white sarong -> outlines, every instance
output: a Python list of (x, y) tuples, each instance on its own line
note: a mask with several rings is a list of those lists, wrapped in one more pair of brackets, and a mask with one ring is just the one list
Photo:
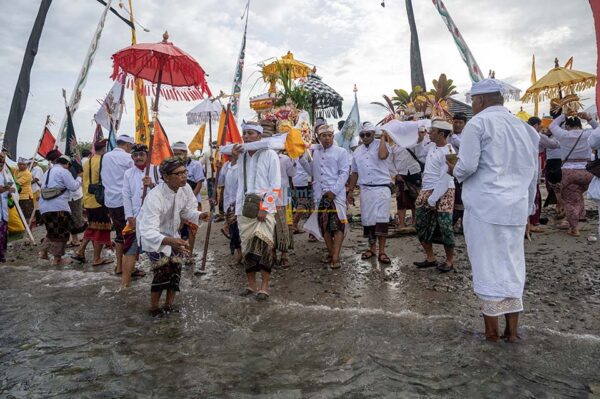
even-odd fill
[(238, 225), (240, 233), (241, 243), (243, 253), (246, 253), (247, 249), (255, 236), (263, 241), (271, 248), (275, 247), (274, 237), (276, 220), (274, 214), (267, 214), (266, 218), (264, 222), (259, 222), (256, 218), (254, 219), (248, 218), (241, 215), (237, 217)]
[(374, 226), (378, 223), (389, 223), (390, 210), (391, 192), (388, 187), (372, 187), (360, 186), (360, 198), (361, 222), (363, 227)]
[(478, 219), (467, 209), (464, 214), (463, 225), (468, 254), (472, 269), (474, 291), (482, 301), (482, 312), (489, 316), (496, 316), (501, 314), (518, 312), (523, 310), (522, 299), (526, 275), (525, 264), (524, 243), (525, 225), (515, 226), (491, 224)]

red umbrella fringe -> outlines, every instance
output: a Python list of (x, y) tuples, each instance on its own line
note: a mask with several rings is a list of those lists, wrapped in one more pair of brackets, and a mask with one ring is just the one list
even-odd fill
[[(173, 72), (177, 75), (189, 77), (190, 83), (199, 85), (205, 82), (205, 73), (201, 66), (194, 60), (183, 55), (177, 56), (164, 56), (168, 60), (163, 66), (164, 75), (166, 82), (170, 73)], [(156, 56), (157, 52), (150, 52), (140, 57), (138, 52), (132, 50), (113, 55), (113, 73), (111, 77), (114, 81), (122, 70), (130, 72), (130, 69), (138, 65), (144, 65), (144, 69), (158, 70), (159, 64), (160, 56)]]
[[(209, 98), (212, 94), (206, 82), (203, 83), (203, 84), (197, 87), (192, 86), (186, 87), (176, 87), (166, 84), (161, 84), (161, 97), (162, 97), (170, 101), (196, 101), (204, 99), (207, 95)], [(143, 94), (147, 97), (151, 95), (156, 96), (156, 85), (143, 79)], [(135, 77), (129, 74), (127, 74), (124, 86), (131, 90), (135, 90)], [(113, 79), (122, 81), (122, 71)]]

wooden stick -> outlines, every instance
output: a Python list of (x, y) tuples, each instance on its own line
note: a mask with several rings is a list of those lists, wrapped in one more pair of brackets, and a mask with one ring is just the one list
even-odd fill
[[(212, 214), (208, 222), (206, 234), (203, 251), (203, 255), (200, 269), (195, 274), (204, 274), (206, 273), (205, 269), (210, 236), (212, 224)], [(213, 199), (215, 202), (216, 209), (218, 209), (217, 193), (218, 189), (218, 180), (221, 166), (217, 166), (213, 191)], [(228, 129), (228, 118), (230, 111), (230, 104), (227, 107), (223, 133), (223, 138), (226, 138), (226, 133)], [(209, 124), (209, 135), (212, 140), (212, 131)], [(211, 139), (210, 149), (212, 155), (212, 141)], [(221, 143), (217, 143), (217, 150), (219, 145)], [(210, 119), (210, 113), (209, 116)]]

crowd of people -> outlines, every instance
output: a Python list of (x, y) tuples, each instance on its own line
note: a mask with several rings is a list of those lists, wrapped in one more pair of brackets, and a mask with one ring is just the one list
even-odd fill
[[(349, 229), (348, 206), (356, 206), (355, 195), (358, 190), (360, 219), (368, 244), (361, 256), (364, 261), (375, 257), (380, 264), (392, 263), (386, 248), (391, 223), (401, 230), (413, 226), (423, 251), (423, 261), (415, 262), (416, 268), (437, 268), (441, 274), (454, 271), (455, 234), (463, 231), (473, 274), (474, 290), (480, 300), (487, 340), (515, 342), (525, 280), (524, 239), (529, 233), (542, 230), (540, 180), (543, 175), (548, 192), (545, 206), (556, 202), (556, 217), (569, 235), (580, 237), (579, 222), (586, 217), (584, 192), (600, 206), (600, 179), (585, 169), (594, 151), (600, 148), (600, 128), (588, 114), (557, 115), (547, 130), (537, 116), (524, 123), (503, 107), (502, 87), (493, 79), (483, 79), (471, 88), (473, 118), (458, 112), (449, 119), (432, 119), (430, 129), (419, 128), (417, 142), (406, 149), (396, 144), (387, 130), (367, 122), (362, 125), (355, 148), (351, 153), (337, 145), (334, 127), (319, 119), (314, 125), (314, 143), (298, 160), (265, 146), (248, 146), (262, 142), (265, 132), (259, 122), (243, 122), (243, 144), (235, 145), (226, 163), (214, 162), (212, 151), (197, 161), (191, 158), (185, 142), (172, 144), (174, 157), (164, 160), (160, 166), (149, 165), (148, 147), (125, 135), (118, 136), (114, 150), (107, 152), (107, 139), (94, 143), (92, 154), (82, 154), (82, 159), (72, 159), (53, 149), (45, 156), (50, 165), (45, 172), (34, 161), (20, 158), (13, 174), (6, 173), (4, 152), (0, 157), (0, 262), (5, 260), (9, 200), (17, 198), (24, 217), (32, 225), (45, 225), (46, 234), (39, 255), (42, 260), (51, 258), (53, 266), (64, 264), (67, 244), (78, 245), (70, 258), (81, 263), (87, 263), (86, 250), (89, 243), (93, 246), (92, 266), (115, 264), (114, 273), (121, 276), (121, 287), (129, 287), (132, 279), (146, 274), (136, 266), (141, 254), (146, 254), (152, 266), (151, 313), (171, 310), (184, 264), (195, 264), (194, 250), (199, 223), (210, 219), (224, 222), (221, 232), (229, 239), (233, 263), (243, 265), (248, 281), (241, 295), (262, 300), (269, 299), (269, 281), (273, 266), (285, 269), (294, 264), (287, 254), (304, 232), (309, 242), (325, 241), (322, 263), (335, 270), (345, 265), (341, 247)], [(207, 187), (210, 208), (202, 212), (202, 188)], [(438, 261), (433, 244), (443, 245), (445, 259)], [(497, 318), (505, 314), (506, 328), (501, 335)], [(397, 206), (397, 221), (390, 217), (391, 203)], [(163, 290), (167, 293), (164, 307), (158, 307)], [(582, 129), (582, 119), (590, 123), (591, 129)], [(106, 255), (105, 248), (114, 251), (114, 259)]]

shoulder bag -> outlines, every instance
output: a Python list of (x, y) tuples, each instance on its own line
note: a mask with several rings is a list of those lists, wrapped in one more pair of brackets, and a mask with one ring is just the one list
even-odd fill
[(89, 160), (89, 166), (90, 164), (89, 173), (89, 179), (90, 183), (88, 187), (88, 193), (93, 194), (95, 199), (97, 203), (103, 206), (104, 205), (105, 189), (102, 184), (102, 180), (101, 175), (103, 154), (100, 159), (99, 166), (99, 179), (97, 184), (92, 184), (92, 159)]
[[(50, 200), (56, 198), (60, 196), (64, 193), (66, 192), (66, 188), (57, 188), (59, 187), (52, 188), (48, 188), (46, 187), (41, 189), (41, 197), (45, 200)], [(49, 180), (49, 176), (51, 171), (51, 167), (47, 173), (45, 184), (47, 187)]]
[[(242, 214), (243, 216), (251, 219), (255, 219), (258, 215), (260, 208), (260, 204), (263, 198), (259, 195), (254, 193), (247, 193), (247, 161), (246, 157), (247, 153), (244, 153), (243, 163), (244, 187), (244, 201), (242, 209)], [(260, 153), (259, 151), (256, 155), (258, 157)], [(255, 182), (256, 180), (256, 173), (255, 175)]]
[(595, 159), (586, 163), (586, 170), (590, 173), (596, 177), (600, 177), (600, 161), (598, 158), (598, 154), (596, 150)]

